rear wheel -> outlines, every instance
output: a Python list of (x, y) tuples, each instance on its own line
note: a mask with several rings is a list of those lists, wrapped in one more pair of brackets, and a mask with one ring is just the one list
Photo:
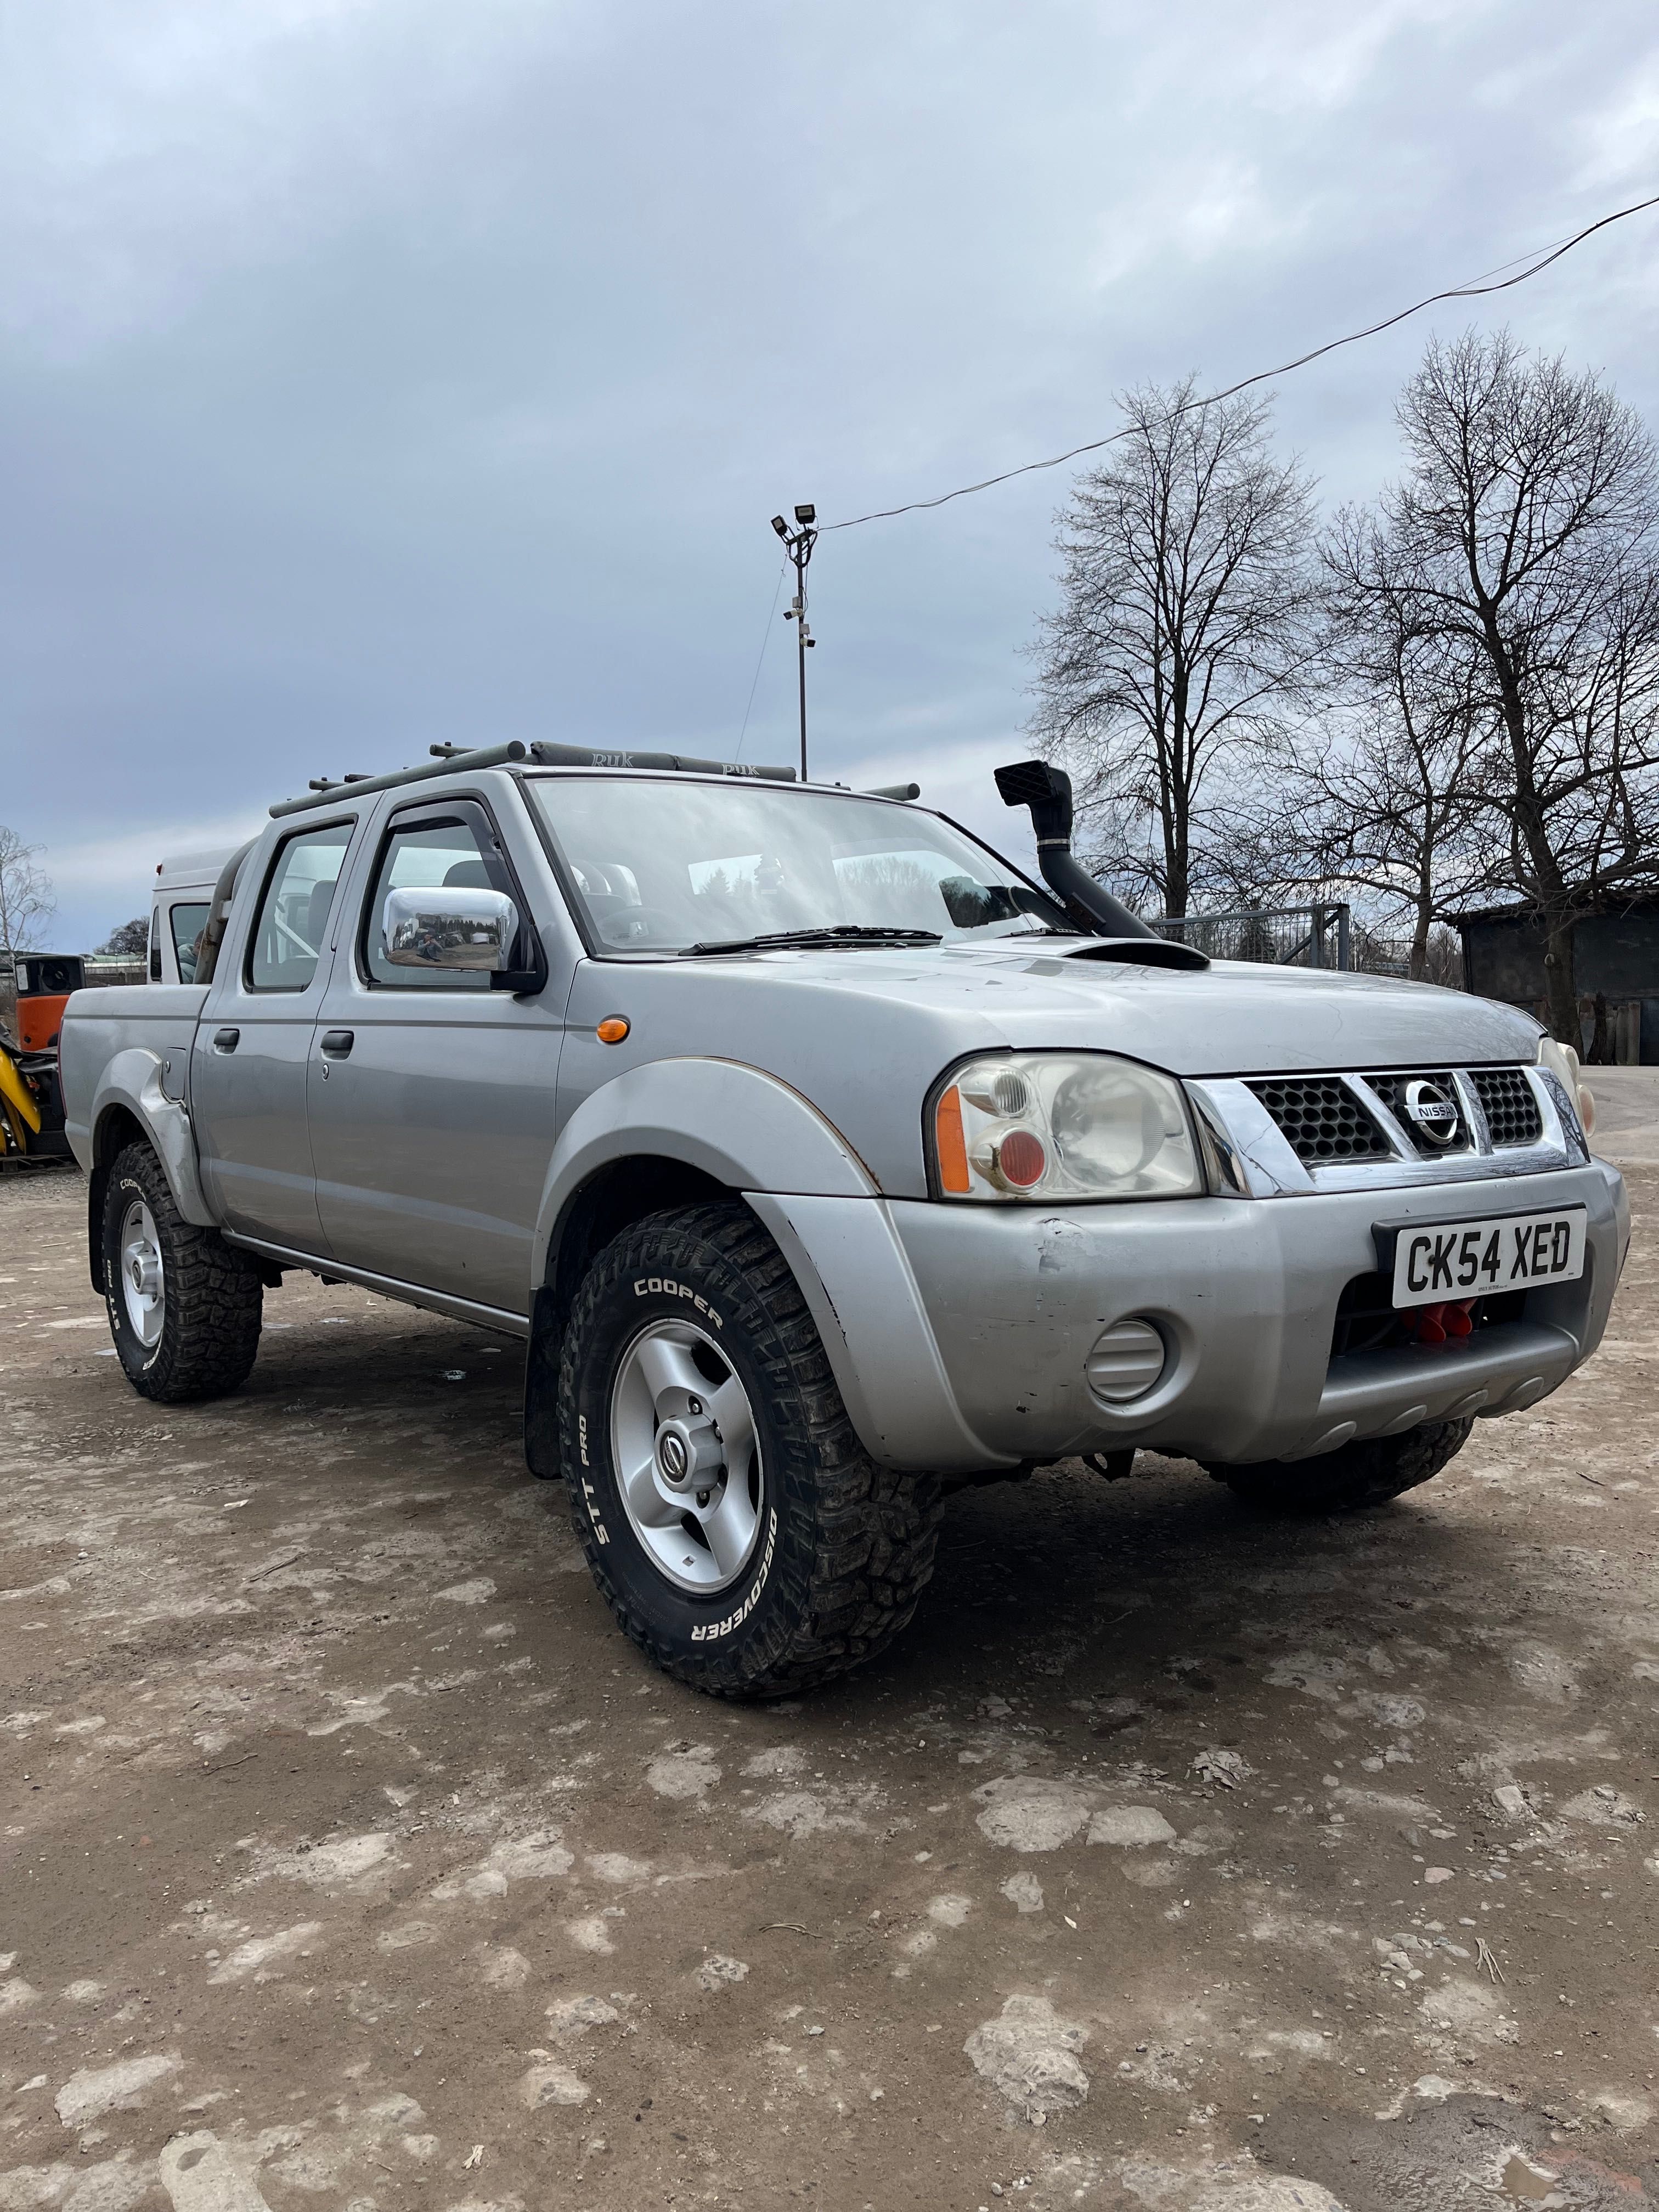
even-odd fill
[(262, 1285), (253, 1262), (213, 1231), (183, 1221), (159, 1162), (148, 1146), (136, 1143), (119, 1153), (105, 1186), (102, 1236), (106, 1298), (114, 1346), (128, 1379), (142, 1395), (161, 1402), (180, 1402), (225, 1394), (245, 1380), (257, 1355), (261, 1321)]
[(1472, 1419), (1423, 1424), (1398, 1437), (1358, 1440), (1311, 1459), (1242, 1464), (1208, 1463), (1206, 1470), (1245, 1502), (1261, 1510), (1297, 1514), (1334, 1513), (1378, 1506), (1435, 1477), (1466, 1443), (1474, 1425)]
[(932, 1571), (941, 1496), (934, 1477), (893, 1474), (868, 1458), (852, 1429), (816, 1329), (783, 1256), (745, 1207), (732, 1202), (660, 1213), (632, 1225), (602, 1252), (580, 1288), (563, 1337), (560, 1386), (561, 1461), (571, 1490), (574, 1523), (599, 1586), (624, 1630), (663, 1669), (712, 1694), (753, 1698), (785, 1695), (830, 1680), (879, 1652), (905, 1625)]

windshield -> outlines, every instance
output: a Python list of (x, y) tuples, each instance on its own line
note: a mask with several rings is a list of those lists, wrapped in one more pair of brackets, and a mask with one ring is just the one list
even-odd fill
[(720, 783), (562, 775), (527, 785), (566, 861), (600, 944), (622, 951), (672, 952), (811, 931), (915, 932), (956, 941), (1066, 926), (1060, 911), (991, 854), (933, 816), (908, 806), (854, 796), (735, 781)]

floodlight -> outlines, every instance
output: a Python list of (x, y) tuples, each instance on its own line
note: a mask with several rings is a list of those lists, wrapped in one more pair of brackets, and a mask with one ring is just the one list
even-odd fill
[(795, 522), (803, 526), (809, 526), (814, 523), (816, 517), (816, 508), (813, 503), (798, 504), (794, 509)]
[(787, 524), (781, 514), (774, 516), (771, 520), (771, 526), (781, 538), (787, 539), (788, 535)]

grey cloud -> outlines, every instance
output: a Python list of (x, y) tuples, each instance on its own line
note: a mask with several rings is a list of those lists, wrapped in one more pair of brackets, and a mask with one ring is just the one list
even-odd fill
[[(1659, 82), (1650, 15), (1630, 0), (1567, 15), (1539, 3), (1200, 6), (1156, 13), (1075, 5), (704, 9), (424, 0), (68, 0), (11, 19), (0, 97), (0, 453), (9, 493), (0, 590), (9, 815), (59, 866), (64, 943), (90, 941), (143, 899), (109, 880), (112, 854), (183, 845), (326, 769), (384, 768), (442, 738), (549, 734), (734, 746), (777, 574), (768, 515), (805, 495), (829, 518), (937, 490), (1109, 428), (1115, 389), (1194, 368), (1220, 382), (1553, 235), (1634, 189), (1650, 167)], [(983, 775), (1023, 719), (1024, 645), (1049, 590), (1048, 519), (1066, 485), (1059, 471), (927, 515), (824, 538), (814, 568), (816, 762), (830, 774), (915, 774), (998, 835), (1006, 822)], [(1607, 367), (1638, 404), (1654, 400), (1651, 232), (1630, 228), (1569, 262), (1506, 310), (1524, 334)], [(1365, 494), (1392, 462), (1391, 397), (1427, 332), (1416, 325), (1286, 384), (1279, 422), (1336, 497)], [(788, 632), (775, 621), (744, 751), (788, 757), (793, 702)]]

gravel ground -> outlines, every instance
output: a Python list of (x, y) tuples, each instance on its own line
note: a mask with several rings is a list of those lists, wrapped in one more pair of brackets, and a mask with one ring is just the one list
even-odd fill
[[(714, 1705), (652, 1674), (611, 1626), (575, 1551), (561, 1492), (523, 1472), (517, 1347), (309, 1278), (268, 1296), (262, 1358), (242, 1392), (205, 1408), (153, 1408), (125, 1388), (86, 1277), (80, 1179), (65, 1171), (0, 1181), (0, 2209), (625, 2212), (645, 2207), (1089, 2208), (1089, 2212), (1398, 2212), (1521, 2203), (1639, 2211), (1659, 2204), (1659, 1812), (1656, 1260), (1639, 1231), (1607, 1346), (1555, 1399), (1477, 1431), (1444, 1476), (1382, 1514), (1290, 1526), (1254, 1520), (1190, 1464), (1142, 1456), (1133, 1480), (1109, 1486), (1075, 1467), (958, 1499), (916, 1622), (882, 1663), (813, 1700), (757, 1711)], [(1607, 1100), (1640, 1219), (1659, 1200), (1659, 1079), (1636, 1074)]]

